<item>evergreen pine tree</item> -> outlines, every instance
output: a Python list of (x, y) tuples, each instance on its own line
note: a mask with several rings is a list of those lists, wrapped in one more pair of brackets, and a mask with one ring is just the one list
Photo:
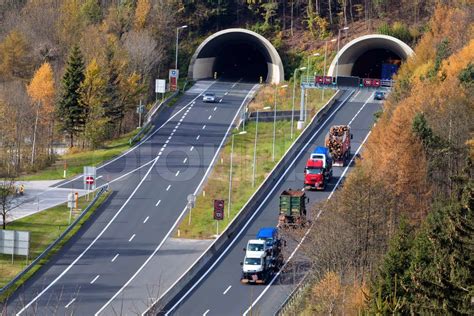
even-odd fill
[(409, 312), (407, 303), (411, 300), (408, 290), (411, 286), (411, 281), (408, 272), (410, 266), (412, 245), (413, 245), (414, 236), (412, 227), (402, 218), (397, 234), (390, 241), (389, 249), (384, 258), (377, 276), (371, 290), (371, 295), (369, 299), (371, 314), (386, 313), (386, 312), (408, 314)]
[(464, 187), (462, 201), (454, 201), (446, 205), (438, 207), (430, 213), (427, 219), (427, 225), (416, 239), (413, 249), (413, 260), (410, 268), (410, 272), (413, 283), (412, 291), (414, 297), (412, 309), (415, 313), (424, 314), (450, 314), (467, 315), (472, 312), (470, 300), (474, 295), (474, 219), (473, 213), (474, 197), (472, 182)]
[(59, 100), (57, 104), (57, 112), (60, 131), (66, 133), (70, 139), (70, 146), (74, 147), (74, 137), (82, 131), (85, 125), (86, 111), (79, 101), (80, 97), (79, 89), (81, 84), (84, 79), (84, 71), (85, 67), (81, 51), (77, 45), (74, 45), (71, 50), (67, 63), (66, 70), (61, 82), (61, 92)]
[(109, 136), (114, 133), (117, 127), (120, 123), (124, 116), (124, 110), (119, 101), (119, 84), (121, 79), (120, 75), (120, 71), (118, 63), (115, 58), (115, 53), (111, 43), (110, 42), (106, 49), (106, 62), (107, 60), (106, 71), (107, 81), (105, 91), (107, 98), (107, 102), (104, 103), (104, 115), (108, 122), (108, 128)]

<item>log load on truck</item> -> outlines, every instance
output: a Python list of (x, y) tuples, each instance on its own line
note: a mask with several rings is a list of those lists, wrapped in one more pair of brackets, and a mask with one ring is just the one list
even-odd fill
[(350, 132), (350, 125), (336, 125), (331, 127), (325, 139), (325, 146), (328, 148), (332, 158), (334, 166), (344, 166), (349, 161), (351, 145), (352, 134)]
[(245, 254), (244, 261), (241, 262), (242, 268), (242, 272), (241, 283), (248, 284), (246, 283), (266, 284), (277, 271), (279, 270), (283, 263), (282, 245), (282, 241), (279, 237), (277, 228), (273, 227), (261, 228), (254, 240), (249, 240), (245, 249), (244, 247)]
[(306, 196), (304, 191), (300, 190), (293, 190), (289, 189), (282, 192), (280, 196), (279, 211), (279, 227), (292, 226), (305, 226), (307, 221), (306, 214), (306, 204), (309, 200)]

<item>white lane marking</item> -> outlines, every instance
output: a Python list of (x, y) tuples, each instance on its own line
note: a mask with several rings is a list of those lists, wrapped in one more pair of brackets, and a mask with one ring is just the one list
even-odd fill
[[(229, 92), (225, 92), (224, 95), (228, 95)], [(235, 84), (231, 87), (233, 88), (235, 85)]]
[(170, 140), (168, 138), (165, 142), (165, 144), (168, 144)]
[(209, 309), (205, 311), (205, 312), (201, 315), (206, 316), (210, 310)]
[(149, 217), (148, 215), (144, 220), (143, 222), (144, 224), (148, 221)]
[[(223, 251), (220, 255), (192, 286), (179, 299), (167, 312), (165, 315), (170, 315), (177, 306), (200, 284), (228, 252), (253, 220), (256, 215), (260, 213), (261, 208), (272, 195), (276, 188), (278, 187), (282, 180), (292, 168), (301, 155), (306, 152), (308, 146), (312, 145), (314, 139), (326, 125), (329, 121), (353, 94), (351, 92), (341, 103), (326, 119), (313, 134), (308, 141), (296, 155), (296, 156), (289, 164), (281, 176), (279, 177), (269, 193), (259, 205), (238, 233), (234, 237), (228, 246)], [(185, 274), (189, 272), (189, 268), (175, 282), (158, 300), (166, 294)], [(236, 215), (229, 225), (231, 225), (237, 217)], [(208, 249), (214, 245), (214, 243), (208, 247)], [(199, 257), (195, 262), (196, 262), (201, 258)], [(261, 185), (265, 184), (263, 181)], [(257, 187), (256, 193), (259, 189)]]
[[(175, 125), (178, 127), (182, 124), (179, 122)], [(184, 113), (184, 115), (185, 115), (185, 114)]]
[(187, 157), (183, 160), (183, 164), (187, 162)]
[(217, 107), (214, 107), (213, 111), (216, 111), (217, 109)]
[[(251, 310), (258, 302), (268, 290), (279, 276), (289, 262), (291, 260), (302, 244), (311, 230), (312, 225), (306, 232), (301, 240), (288, 258), (285, 263), (278, 272), (272, 279), (265, 288), (251, 305), (244, 313), (244, 316), (248, 314)], [(350, 167), (356, 156), (358, 154), (372, 132), (370, 130), (360, 145), (341, 175), (339, 179), (331, 193), (327, 199), (329, 200), (332, 196), (338, 186)], [(323, 210), (321, 209), (317, 215), (315, 220), (317, 220), (321, 214)]]
[(167, 144), (165, 144), (161, 147), (163, 147), (163, 149), (167, 147)]
[(178, 121), (181, 122), (182, 122), (184, 118), (185, 115), (183, 115), (183, 117)]
[(206, 127), (206, 125), (203, 125), (202, 129), (204, 130)]
[[(186, 213), (188, 209), (187, 207), (184, 207), (179, 216), (158, 245), (145, 261), (123, 286), (103, 305), (95, 315), (98, 315), (130, 284), (149, 262), (156, 254), (161, 248), (164, 243), (171, 234), (175, 229), (178, 224)], [(204, 182), (207, 178), (209, 174), (212, 169), (221, 149), (225, 142), (233, 126), (233, 123), (237, 118), (242, 108), (246, 102), (249, 97), (253, 94), (255, 90), (260, 85), (255, 84), (247, 94), (242, 102), (240, 106), (237, 110), (226, 131), (204, 175), (201, 179), (195, 190), (193, 194), (197, 195)], [(164, 295), (167, 293), (169, 289), (163, 294)], [(154, 305), (153, 303), (150, 307)], [(172, 286), (174, 286), (175, 282)]]
[(373, 93), (371, 94), (370, 95), (368, 99), (367, 99), (363, 105), (358, 111), (354, 117), (349, 121), (348, 125), (352, 125), (351, 124), (354, 120), (364, 108), (371, 99), (373, 99), (373, 97), (374, 93)]
[(160, 150), (160, 152), (164, 151), (165, 148), (163, 146)]
[(177, 178), (178, 174), (179, 176), (180, 170), (178, 170), (175, 175)]
[(77, 299), (75, 298), (74, 298), (66, 305), (65, 306), (66, 310), (72, 303), (75, 303), (73, 302)]
[(212, 115), (209, 115), (208, 119), (209, 121), (212, 117)]
[(351, 98), (351, 101), (355, 100), (359, 94), (360, 94), (361, 90), (357, 90), (359, 91)]
[(100, 179), (104, 176), (102, 175), (101, 175), (97, 177), (96, 180)]
[(169, 135), (173, 136), (174, 134), (174, 132), (173, 132)]
[[(101, 169), (106, 166), (125, 156), (129, 153), (135, 150), (142, 145), (152, 137), (158, 132), (173, 119), (178, 115), (184, 110), (188, 108), (189, 109), (190, 105), (195, 104), (195, 100), (199, 98), (213, 85), (218, 81), (214, 81), (208, 86), (199, 94), (192, 100), (185, 105), (179, 110), (175, 113), (165, 122), (152, 133), (138, 143), (133, 147), (128, 150), (115, 158), (97, 167), (97, 169)], [(55, 188), (58, 188), (72, 182), (77, 180), (84, 176), (81, 174), (67, 181), (62, 183), (55, 187), (52, 187), (39, 194), (42, 194)], [(19, 313), (23, 312), (21, 310)]]
[(194, 147), (195, 146), (191, 146), (190, 149), (190, 151), (193, 151)]
[(38, 294), (17, 313), (17, 315), (21, 314), (27, 309), (35, 302), (48, 290), (54, 285), (82, 258), (85, 254), (97, 241), (105, 232), (110, 226), (114, 220), (118, 217), (123, 210), (136, 193), (141, 186), (148, 177), (150, 173), (154, 168), (159, 158), (160, 157), (156, 157), (148, 170), (142, 179), (135, 188), (127, 199), (115, 214), (106, 225), (94, 239), (82, 252), (75, 260), (68, 265), (66, 269), (62, 272), (53, 280)]
[(113, 262), (118, 258), (119, 254), (118, 252), (111, 260), (111, 262)]
[(231, 289), (232, 285), (229, 285), (225, 291), (224, 290), (223, 295), (226, 295), (229, 290)]
[(161, 202), (161, 200), (158, 200), (155, 206), (158, 206)]
[(222, 103), (223, 99), (221, 99), (220, 98), (219, 103)]
[(94, 279), (90, 281), (90, 284), (96, 283), (95, 282), (100, 276), (101, 275), (97, 275)]
[(201, 135), (197, 135), (196, 140), (199, 140), (200, 136)]
[(171, 187), (171, 184), (167, 186), (169, 187), (166, 188), (166, 192), (167, 190), (168, 192)]
[(129, 242), (130, 242), (135, 238), (136, 234), (133, 234), (128, 241)]

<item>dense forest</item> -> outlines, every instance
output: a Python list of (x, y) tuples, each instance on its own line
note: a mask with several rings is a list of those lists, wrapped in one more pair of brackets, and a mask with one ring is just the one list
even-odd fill
[(311, 314), (356, 314), (364, 311), (371, 315), (419, 315), (472, 315), (472, 299), (474, 295), (474, 185), (473, 181), (474, 127), (474, 48), (472, 7), (461, 6), (439, 6), (434, 13), (423, 35), (415, 49), (415, 56), (402, 66), (396, 78), (398, 84), (384, 105), (355, 169), (348, 177), (342, 189), (326, 204), (317, 206), (325, 211), (309, 236), (304, 250), (310, 260), (315, 282), (307, 296), (305, 310)]
[(139, 101), (153, 102), (153, 82), (155, 78), (166, 77), (167, 69), (173, 66), (175, 28), (186, 23), (189, 27), (181, 33), (180, 62), (181, 73), (186, 74), (190, 57), (203, 38), (215, 31), (230, 27), (244, 27), (267, 36), (281, 53), (287, 71), (290, 75), (308, 49), (331, 37), (343, 25), (359, 23), (352, 33), (378, 31), (412, 41), (418, 39), (425, 18), (433, 11), (436, 0), (401, 1), (385, 0), (271, 0), (267, 1), (235, 0), (155, 0), (0, 0), (0, 166), (3, 174), (20, 173), (41, 169), (55, 160), (54, 144), (64, 142), (73, 148), (99, 148), (104, 140), (114, 138), (135, 128), (138, 119), (135, 109)]
[(269, 38), (282, 56), (288, 75), (303, 62), (306, 53), (321, 46), (344, 26), (351, 25), (346, 39), (371, 32), (393, 35), (414, 46), (416, 55), (402, 65), (396, 79), (397, 85), (386, 102), (361, 157), (341, 190), (326, 204), (317, 207), (325, 210), (302, 249), (310, 260), (314, 283), (300, 308), (312, 314), (356, 314), (364, 311), (370, 314), (472, 314), (471, 300), (474, 295), (474, 241), (472, 163), (474, 148), (473, 130), (474, 114), (474, 30), (472, 1), (448, 0), (115, 0), (0, 0), (0, 176), (15, 175), (43, 168), (55, 160), (54, 147), (56, 143), (66, 143), (77, 150), (100, 148), (104, 141), (131, 131), (137, 126), (136, 106), (140, 100), (153, 103), (153, 80), (165, 76), (174, 63), (174, 41), (177, 26), (189, 25), (181, 34), (179, 66), (182, 74), (186, 74), (190, 57), (199, 43), (212, 32), (231, 27), (248, 28)]

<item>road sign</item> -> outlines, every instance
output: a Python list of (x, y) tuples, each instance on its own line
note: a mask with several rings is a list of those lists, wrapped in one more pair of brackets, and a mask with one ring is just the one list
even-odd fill
[(224, 200), (214, 200), (214, 219), (217, 220), (223, 220), (224, 218)]
[(175, 91), (178, 89), (178, 85), (179, 71), (178, 69), (170, 69), (169, 72), (169, 79), (170, 91)]
[(87, 182), (85, 183), (90, 185), (94, 184), (94, 178), (91, 176), (87, 176), (85, 181)]
[(194, 207), (196, 198), (197, 197), (193, 194), (189, 194), (187, 197), (188, 205), (189, 203), (190, 207)]
[(155, 82), (155, 93), (165, 93), (166, 91), (166, 80), (164, 79), (156, 79)]

